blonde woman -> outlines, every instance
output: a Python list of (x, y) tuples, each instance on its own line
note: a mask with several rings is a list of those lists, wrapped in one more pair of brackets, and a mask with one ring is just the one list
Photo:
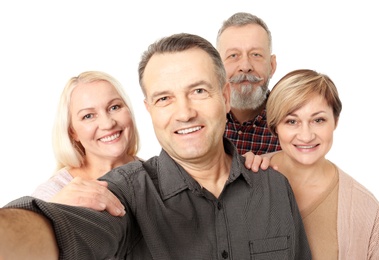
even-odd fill
[[(57, 163), (57, 171), (47, 182), (40, 185), (34, 192), (32, 196), (49, 201), (91, 207), (100, 210), (105, 209), (107, 202), (101, 200), (102, 195), (113, 196), (107, 191), (105, 182), (92, 182), (114, 168), (139, 159), (137, 155), (140, 143), (135, 119), (129, 98), (118, 81), (109, 74), (99, 71), (87, 71), (69, 80), (64, 88), (60, 98), (53, 130), (53, 147)], [(120, 210), (124, 207), (113, 197), (114, 202)], [(78, 192), (80, 196), (75, 195)]]

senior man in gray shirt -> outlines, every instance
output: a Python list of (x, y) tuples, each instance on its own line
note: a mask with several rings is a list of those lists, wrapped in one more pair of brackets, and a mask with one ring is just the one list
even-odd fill
[(162, 147), (161, 154), (144, 162), (133, 162), (115, 169), (100, 179), (108, 182), (109, 188), (125, 206), (126, 214), (122, 217), (115, 217), (104, 211), (100, 212), (89, 209), (45, 202), (31, 197), (20, 198), (0, 210), (0, 258), (35, 259), (118, 259), (239, 259), (311, 259), (309, 247), (301, 218), (290, 185), (285, 177), (271, 168), (254, 173), (244, 167), (244, 159), (229, 140), (223, 137), (226, 115), (229, 110), (230, 87), (226, 80), (224, 67), (218, 52), (208, 41), (196, 35), (186, 34), (176, 34), (161, 39), (151, 45), (143, 55), (139, 65), (139, 80), (145, 99), (145, 105), (151, 116), (156, 135)]

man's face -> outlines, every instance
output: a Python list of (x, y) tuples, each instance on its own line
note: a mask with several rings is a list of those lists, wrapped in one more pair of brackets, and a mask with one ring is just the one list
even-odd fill
[(183, 52), (159, 54), (153, 54), (146, 67), (143, 78), (146, 94), (145, 105), (151, 116), (154, 129), (158, 140), (163, 148), (174, 160), (186, 163), (191, 162), (195, 163), (207, 157), (211, 158), (223, 148), (222, 138), (224, 133), (226, 114), (229, 110), (229, 88), (228, 83), (222, 90), (219, 85), (212, 61), (208, 54), (202, 50), (194, 48)]
[(231, 84), (231, 107), (241, 109), (257, 109), (266, 99), (266, 94), (268, 90), (269, 81), (276, 69), (276, 59), (275, 55), (271, 55), (268, 36), (266, 31), (260, 26), (251, 24), (240, 27), (229, 27), (222, 33), (217, 44), (217, 47), (223, 61), (226, 71), (228, 80)]

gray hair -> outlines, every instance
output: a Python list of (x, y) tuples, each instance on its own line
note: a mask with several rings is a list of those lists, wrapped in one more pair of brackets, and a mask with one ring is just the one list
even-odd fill
[(217, 39), (216, 41), (218, 46), (219, 39), (221, 35), (227, 28), (235, 26), (236, 27), (240, 27), (251, 24), (256, 24), (260, 26), (267, 32), (269, 43), (269, 49), (271, 53), (272, 51), (272, 38), (271, 33), (266, 23), (260, 18), (256, 16), (249, 13), (241, 12), (240, 12), (233, 14), (233, 15), (223, 22), (222, 26), (219, 30), (217, 35)]

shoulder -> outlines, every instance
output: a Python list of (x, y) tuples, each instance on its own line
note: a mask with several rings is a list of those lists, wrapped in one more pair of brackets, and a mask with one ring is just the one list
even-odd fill
[(133, 161), (121, 166), (117, 167), (113, 169), (102, 177), (99, 179), (111, 182), (125, 181), (125, 179), (132, 180), (130, 179), (141, 178), (145, 178), (142, 176), (145, 176), (154, 173), (157, 167), (156, 165), (157, 157), (155, 156), (146, 161), (141, 160)]
[(352, 177), (342, 170), (338, 168), (339, 174), (339, 179), (340, 195), (343, 196), (349, 196), (350, 193), (352, 197), (352, 198), (360, 200), (369, 201), (374, 204), (376, 204), (379, 208), (379, 202), (372, 192)]
[(63, 168), (59, 170), (45, 182), (39, 185), (32, 194), (33, 197), (39, 198), (44, 200), (48, 200), (58, 192), (72, 180), (73, 178), (67, 170), (66, 168)]
[(379, 221), (378, 217), (379, 211), (379, 202), (372, 192), (371, 192), (356, 180), (346, 173), (339, 169), (339, 182), (338, 203), (338, 207), (339, 215), (342, 216), (349, 217), (349, 219), (354, 219), (355, 223), (360, 223), (364, 220), (365, 223), (374, 223)]
[(291, 189), (288, 181), (286, 177), (282, 174), (271, 167), (267, 168), (269, 169), (263, 170), (261, 169), (257, 172), (253, 172), (251, 171), (246, 169), (245, 175), (248, 179), (252, 186), (253, 185), (257, 185), (262, 186), (263, 190), (266, 190), (272, 192), (279, 192), (277, 193), (287, 192)]

